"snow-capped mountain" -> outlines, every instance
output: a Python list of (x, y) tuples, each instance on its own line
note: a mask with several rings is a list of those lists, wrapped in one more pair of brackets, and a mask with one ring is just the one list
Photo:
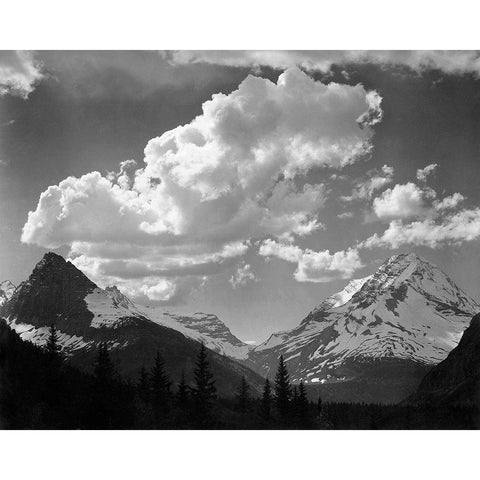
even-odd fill
[[(178, 331), (188, 338), (204, 343), (206, 347), (218, 353), (237, 359), (245, 359), (251, 347), (247, 345), (233, 335), (226, 325), (216, 315), (203, 313), (195, 313), (191, 315), (184, 315), (168, 312), (159, 307), (138, 306), (115, 286), (111, 286), (101, 289), (91, 282), (81, 286), (80, 290), (84, 293), (83, 301), (86, 305), (86, 309), (93, 315), (89, 325), (93, 328), (116, 328), (131, 323), (132, 318), (146, 318), (158, 324)], [(48, 335), (49, 325), (39, 328), (23, 323), (18, 323), (17, 319), (11, 318), (11, 325), (25, 339), (39, 343), (45, 342)], [(65, 352), (68, 356), (72, 350), (88, 347), (80, 338), (74, 336), (70, 338), (60, 338), (61, 342), (65, 347)], [(58, 259), (47, 254), (37, 266), (34, 272), (34, 276), (47, 264), (56, 265)], [(15, 288), (11, 282), (5, 281), (1, 285), (5, 285), (5, 298), (1, 305), (11, 297)], [(29, 282), (24, 282), (21, 286), (24, 291), (29, 289)], [(65, 304), (67, 309), (72, 307)]]
[[(127, 375), (136, 376), (142, 366), (150, 367), (158, 350), (162, 353), (173, 377), (179, 378), (183, 369), (187, 376), (191, 373), (200, 344), (196, 340), (203, 341), (206, 346), (217, 346), (216, 351), (222, 354), (228, 341), (234, 342), (233, 348), (242, 348), (242, 343), (214, 316), (199, 314), (189, 317), (178, 317), (165, 315), (162, 321), (149, 319), (147, 309), (138, 307), (115, 287), (100, 288), (72, 264), (54, 253), (47, 253), (34, 269), (28, 280), (20, 284), (11, 297), (0, 309), (0, 317), (24, 339), (40, 345), (46, 343), (51, 323), (55, 324), (63, 354), (80, 367), (91, 368), (100, 343), (105, 342), (122, 372)], [(260, 389), (263, 381), (257, 374), (223, 355), (210, 351), (212, 368), (218, 378), (219, 391), (233, 391), (243, 374), (249, 379), (254, 389)]]
[(350, 282), (345, 289), (320, 304), (293, 330), (276, 333), (252, 351), (249, 359), (263, 375), (275, 371), (279, 356), (283, 354), (293, 380), (316, 384), (344, 382), (359, 376), (358, 365), (373, 365), (386, 360), (427, 366), (436, 364), (443, 360), (458, 343), (472, 316), (480, 310), (480, 306), (463, 291), (439, 268), (414, 254), (404, 254), (391, 257), (371, 276)]
[(6, 280), (0, 283), (0, 307), (4, 304), (10, 299), (14, 292), (16, 287), (15, 286), (11, 281), (7, 280)]
[(149, 307), (142, 307), (142, 313), (153, 321), (157, 323), (176, 330), (188, 337), (203, 343), (210, 349), (224, 355), (237, 359), (246, 359), (252, 347), (246, 344), (233, 335), (227, 326), (215, 315), (198, 312), (191, 315), (181, 315), (165, 311), (161, 308)]

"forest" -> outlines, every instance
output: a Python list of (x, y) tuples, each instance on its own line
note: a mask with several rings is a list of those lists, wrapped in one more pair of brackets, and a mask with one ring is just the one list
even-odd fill
[(157, 353), (150, 365), (145, 365), (139, 373), (137, 380), (122, 378), (117, 371), (105, 344), (100, 344), (91, 373), (85, 373), (73, 366), (62, 356), (55, 327), (51, 326), (47, 343), (42, 348), (24, 341), (0, 319), (0, 428), (7, 429), (296, 429), (467, 429), (479, 427), (479, 410), (473, 407), (463, 407), (403, 404), (398, 405), (322, 402), (321, 397), (312, 400), (304, 383), (292, 384), (282, 356), (273, 380), (266, 379), (261, 397), (254, 394), (244, 377), (230, 398), (217, 395), (214, 377), (209, 367), (208, 350), (200, 343), (192, 382), (186, 384), (185, 373), (179, 378), (171, 378), (165, 367), (161, 351)]

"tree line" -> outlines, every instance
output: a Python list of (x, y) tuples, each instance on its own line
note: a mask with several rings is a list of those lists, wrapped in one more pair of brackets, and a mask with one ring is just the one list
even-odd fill
[[(469, 428), (479, 425), (478, 410), (467, 409), (419, 408), (414, 406), (323, 403), (319, 397), (314, 403), (307, 398), (307, 389), (303, 383), (295, 384), (291, 381), (284, 359), (280, 357), (276, 373), (272, 383), (267, 377), (260, 396), (242, 376), (236, 391), (229, 398), (217, 395), (216, 382), (209, 365), (208, 352), (204, 345), (200, 345), (193, 372), (183, 372), (176, 381), (170, 378), (161, 352), (157, 352), (152, 364), (141, 369), (136, 381), (121, 379), (111, 358), (107, 344), (101, 343), (98, 347), (91, 374), (85, 373), (70, 365), (62, 355), (55, 326), (51, 326), (46, 344), (43, 348), (23, 341), (4, 321), (0, 321), (0, 428), (79, 429), (284, 429)], [(186, 381), (186, 373), (192, 373), (190, 382)]]

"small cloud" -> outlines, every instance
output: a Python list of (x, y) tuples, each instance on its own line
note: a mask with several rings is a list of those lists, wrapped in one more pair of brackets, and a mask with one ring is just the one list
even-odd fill
[(231, 277), (229, 281), (234, 289), (245, 286), (249, 283), (259, 281), (255, 275), (251, 270), (251, 264), (244, 264), (239, 267), (236, 273)]
[(383, 165), (380, 172), (376, 169), (372, 170), (367, 173), (367, 178), (357, 181), (351, 195), (341, 197), (342, 200), (349, 202), (356, 200), (366, 200), (371, 199), (375, 192), (379, 191), (384, 187), (392, 182), (394, 171), (393, 167)]
[(436, 169), (438, 166), (438, 164), (430, 164), (428, 165), (422, 169), (418, 169), (416, 173), (416, 177), (418, 181), (424, 182), (426, 181), (428, 176), (434, 173)]
[(257, 345), (258, 343), (257, 341), (253, 340), (248, 340), (244, 341), (245, 344), (250, 345)]

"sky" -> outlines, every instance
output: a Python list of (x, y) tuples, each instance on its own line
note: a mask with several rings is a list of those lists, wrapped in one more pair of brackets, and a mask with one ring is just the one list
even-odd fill
[(171, 311), (216, 313), (241, 340), (262, 341), (275, 331), (291, 328), (327, 296), (343, 288), (350, 279), (370, 275), (389, 255), (413, 251), (438, 265), (475, 299), (480, 300), (480, 188), (480, 55), (476, 52), (226, 51), (126, 52), (76, 51), (4, 52), (0, 52), (0, 280), (8, 279), (17, 284), (26, 279), (46, 250), (60, 252), (101, 287), (114, 284), (140, 304), (159, 305)]

